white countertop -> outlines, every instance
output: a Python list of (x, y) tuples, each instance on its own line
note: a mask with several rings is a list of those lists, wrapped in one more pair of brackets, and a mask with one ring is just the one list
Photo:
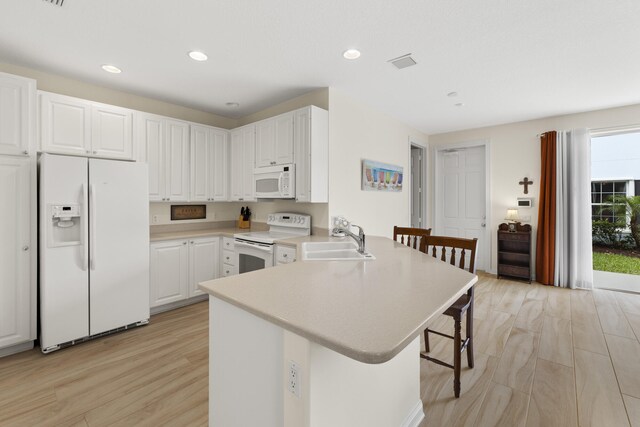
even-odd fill
[[(373, 261), (299, 261), (294, 263), (201, 283), (198, 287), (212, 295), (310, 340), (351, 358), (366, 363), (383, 363), (391, 359), (423, 331), (429, 320), (446, 309), (478, 280), (476, 276), (383, 237), (367, 236), (367, 250), (377, 257)], [(308, 236), (275, 242), (299, 246), (304, 241), (326, 241), (350, 239), (319, 236)]]

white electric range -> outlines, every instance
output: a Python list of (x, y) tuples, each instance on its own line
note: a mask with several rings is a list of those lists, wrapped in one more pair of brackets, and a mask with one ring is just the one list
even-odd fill
[(311, 227), (311, 218), (309, 215), (290, 213), (278, 213), (268, 215), (266, 223), (270, 226), (269, 231), (241, 233), (234, 234), (237, 266), (239, 274), (261, 269), (275, 266), (274, 255), (274, 247), (275, 241), (284, 239), (310, 235)]

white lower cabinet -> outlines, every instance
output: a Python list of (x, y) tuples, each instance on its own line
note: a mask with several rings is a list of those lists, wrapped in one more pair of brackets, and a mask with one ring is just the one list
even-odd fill
[(219, 278), (220, 237), (213, 237), (211, 238), (205, 238), (191, 239), (189, 245), (189, 297), (205, 294), (198, 288), (198, 284), (202, 282)]
[(282, 265), (291, 263), (296, 261), (297, 251), (296, 247), (287, 246), (279, 245), (275, 245), (275, 251), (276, 265)]
[(34, 340), (36, 334), (34, 262), (36, 251), (31, 231), (33, 218), (32, 213), (33, 197), (35, 197), (35, 179), (32, 159), (6, 156), (0, 156), (0, 206), (4, 207), (0, 212), (0, 353), (3, 356), (3, 348), (15, 346)]
[(222, 241), (221, 264), (221, 276), (226, 277), (238, 274), (238, 268), (236, 260), (235, 246), (233, 238), (224, 237)]
[(152, 242), (150, 246), (150, 308), (179, 301), (187, 298), (188, 293), (189, 267), (188, 257), (189, 253), (188, 240), (177, 240), (173, 241)]
[(204, 294), (197, 286), (201, 282), (215, 279), (220, 276), (219, 268), (220, 254), (220, 236), (152, 242), (150, 246), (150, 307), (152, 308), (174, 303)]

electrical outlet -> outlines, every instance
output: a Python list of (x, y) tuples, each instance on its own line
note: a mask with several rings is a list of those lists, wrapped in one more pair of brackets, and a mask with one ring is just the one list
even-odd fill
[(289, 391), (296, 396), (300, 398), (300, 382), (298, 366), (294, 361), (290, 361), (289, 364), (288, 387)]
[(153, 215), (152, 218), (152, 222), (155, 224), (157, 224), (159, 221), (158, 215)]

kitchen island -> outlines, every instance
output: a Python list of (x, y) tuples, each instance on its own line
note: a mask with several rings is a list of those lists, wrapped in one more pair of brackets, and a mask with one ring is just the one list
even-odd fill
[[(364, 261), (301, 261), (281, 266), (202, 283), (199, 287), (210, 294), (209, 423), (213, 426), (356, 426), (417, 426), (424, 416), (420, 395), (419, 370), (420, 334), (432, 318), (442, 312), (477, 281), (476, 276), (386, 238), (368, 237), (367, 248), (377, 259)], [(300, 246), (304, 241), (331, 241), (337, 238), (311, 236), (285, 240), (281, 243)]]

